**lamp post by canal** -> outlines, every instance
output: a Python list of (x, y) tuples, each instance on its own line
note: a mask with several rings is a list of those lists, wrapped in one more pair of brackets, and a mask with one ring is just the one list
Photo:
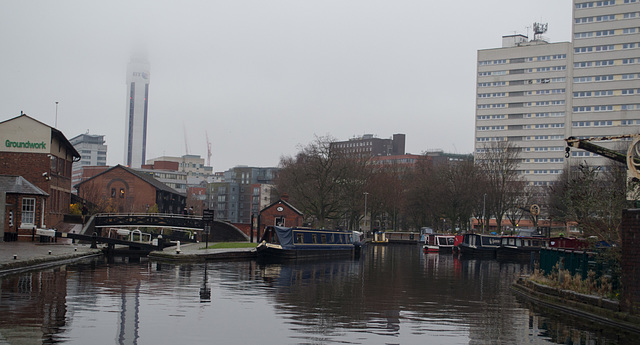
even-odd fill
[(486, 219), (485, 215), (486, 205), (486, 198), (487, 194), (485, 193), (484, 192), (483, 201), (483, 213), (482, 218), (483, 216), (482, 225), (482, 232), (484, 235), (485, 231), (485, 225)]
[(367, 232), (366, 228), (367, 222), (366, 223), (367, 211), (367, 195), (369, 194), (368, 192), (364, 192), (364, 229), (365, 239), (367, 236)]

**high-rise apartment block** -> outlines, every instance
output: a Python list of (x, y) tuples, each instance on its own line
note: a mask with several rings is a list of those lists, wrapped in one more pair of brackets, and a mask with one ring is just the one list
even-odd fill
[(140, 168), (145, 163), (146, 155), (146, 143), (147, 125), (148, 105), (150, 74), (150, 70), (148, 60), (141, 58), (133, 58), (128, 65), (127, 72), (127, 102), (125, 132), (125, 154), (124, 161), (126, 166), (133, 168)]
[[(549, 43), (540, 36), (546, 29), (546, 25), (535, 25), (534, 40), (522, 35), (503, 36), (503, 48), (480, 50), (478, 56), (475, 144), (475, 153), (480, 155), (491, 141), (507, 141), (521, 148), (519, 171), (531, 185), (547, 185), (555, 180), (569, 162), (565, 157), (565, 138), (572, 136), (581, 138), (638, 133), (640, 129), (640, 36), (640, 0), (581, 1), (573, 0), (573, 42)], [(572, 159), (586, 160), (590, 164), (601, 164), (606, 160), (581, 150), (572, 150)]]

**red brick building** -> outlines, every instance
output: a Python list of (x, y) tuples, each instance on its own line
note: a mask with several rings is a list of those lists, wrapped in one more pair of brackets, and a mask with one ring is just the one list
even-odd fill
[(80, 159), (80, 155), (60, 131), (30, 117), (24, 114), (0, 123), (0, 174), (6, 175), (21, 176), (50, 196), (44, 204), (44, 219), (37, 227), (57, 227), (63, 220), (64, 214), (68, 214), (71, 201), (71, 186), (72, 162)]
[(36, 186), (20, 176), (0, 175), (0, 217), (3, 221), (0, 224), (0, 240), (8, 241), (27, 240), (31, 240), (35, 233), (35, 229), (44, 227), (45, 214), (44, 210), (48, 194)]
[(258, 224), (259, 226), (259, 233), (262, 234), (266, 226), (274, 226), (272, 225), (280, 226), (293, 227), (302, 226), (304, 217), (302, 213), (284, 199), (280, 199), (260, 211)]
[(117, 165), (76, 185), (78, 196), (86, 200), (96, 208), (91, 212), (130, 213), (144, 213), (155, 209), (154, 205), (157, 205), (157, 213), (180, 214), (186, 205), (186, 197), (154, 178), (149, 174), (132, 169), (121, 165)]

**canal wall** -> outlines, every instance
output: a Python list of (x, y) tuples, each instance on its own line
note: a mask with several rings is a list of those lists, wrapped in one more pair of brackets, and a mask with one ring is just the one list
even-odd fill
[(526, 277), (521, 277), (513, 284), (512, 289), (517, 293), (543, 306), (555, 309), (615, 328), (619, 328), (631, 332), (640, 333), (640, 317), (622, 310), (621, 304), (617, 301), (608, 299), (598, 296), (581, 294), (570, 290), (565, 290), (536, 283), (530, 280)]

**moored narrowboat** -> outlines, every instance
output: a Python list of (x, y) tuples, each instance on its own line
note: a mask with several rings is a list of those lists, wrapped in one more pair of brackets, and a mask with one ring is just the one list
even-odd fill
[(423, 252), (428, 253), (452, 253), (454, 248), (456, 244), (456, 236), (452, 235), (426, 234), (425, 244), (423, 246)]
[(313, 259), (331, 257), (353, 257), (355, 247), (352, 241), (352, 233), (343, 231), (292, 227), (267, 226), (260, 242), (256, 248), (258, 258), (265, 259)]
[(539, 254), (542, 247), (546, 246), (547, 238), (537, 237), (502, 236), (501, 243), (496, 252), (497, 259), (502, 260), (530, 260), (533, 254), (535, 260), (539, 259)]
[(549, 239), (549, 247), (553, 248), (566, 249), (583, 250), (589, 247), (589, 243), (586, 239), (573, 237), (553, 237)]
[(462, 242), (458, 247), (462, 256), (474, 257), (495, 258), (497, 248), (500, 246), (501, 240), (500, 236), (469, 233), (468, 234), (464, 234)]
[(385, 245), (389, 243), (389, 239), (387, 237), (385, 232), (383, 231), (378, 231), (374, 233), (374, 236), (372, 240), (371, 241), (372, 244), (381, 245)]

